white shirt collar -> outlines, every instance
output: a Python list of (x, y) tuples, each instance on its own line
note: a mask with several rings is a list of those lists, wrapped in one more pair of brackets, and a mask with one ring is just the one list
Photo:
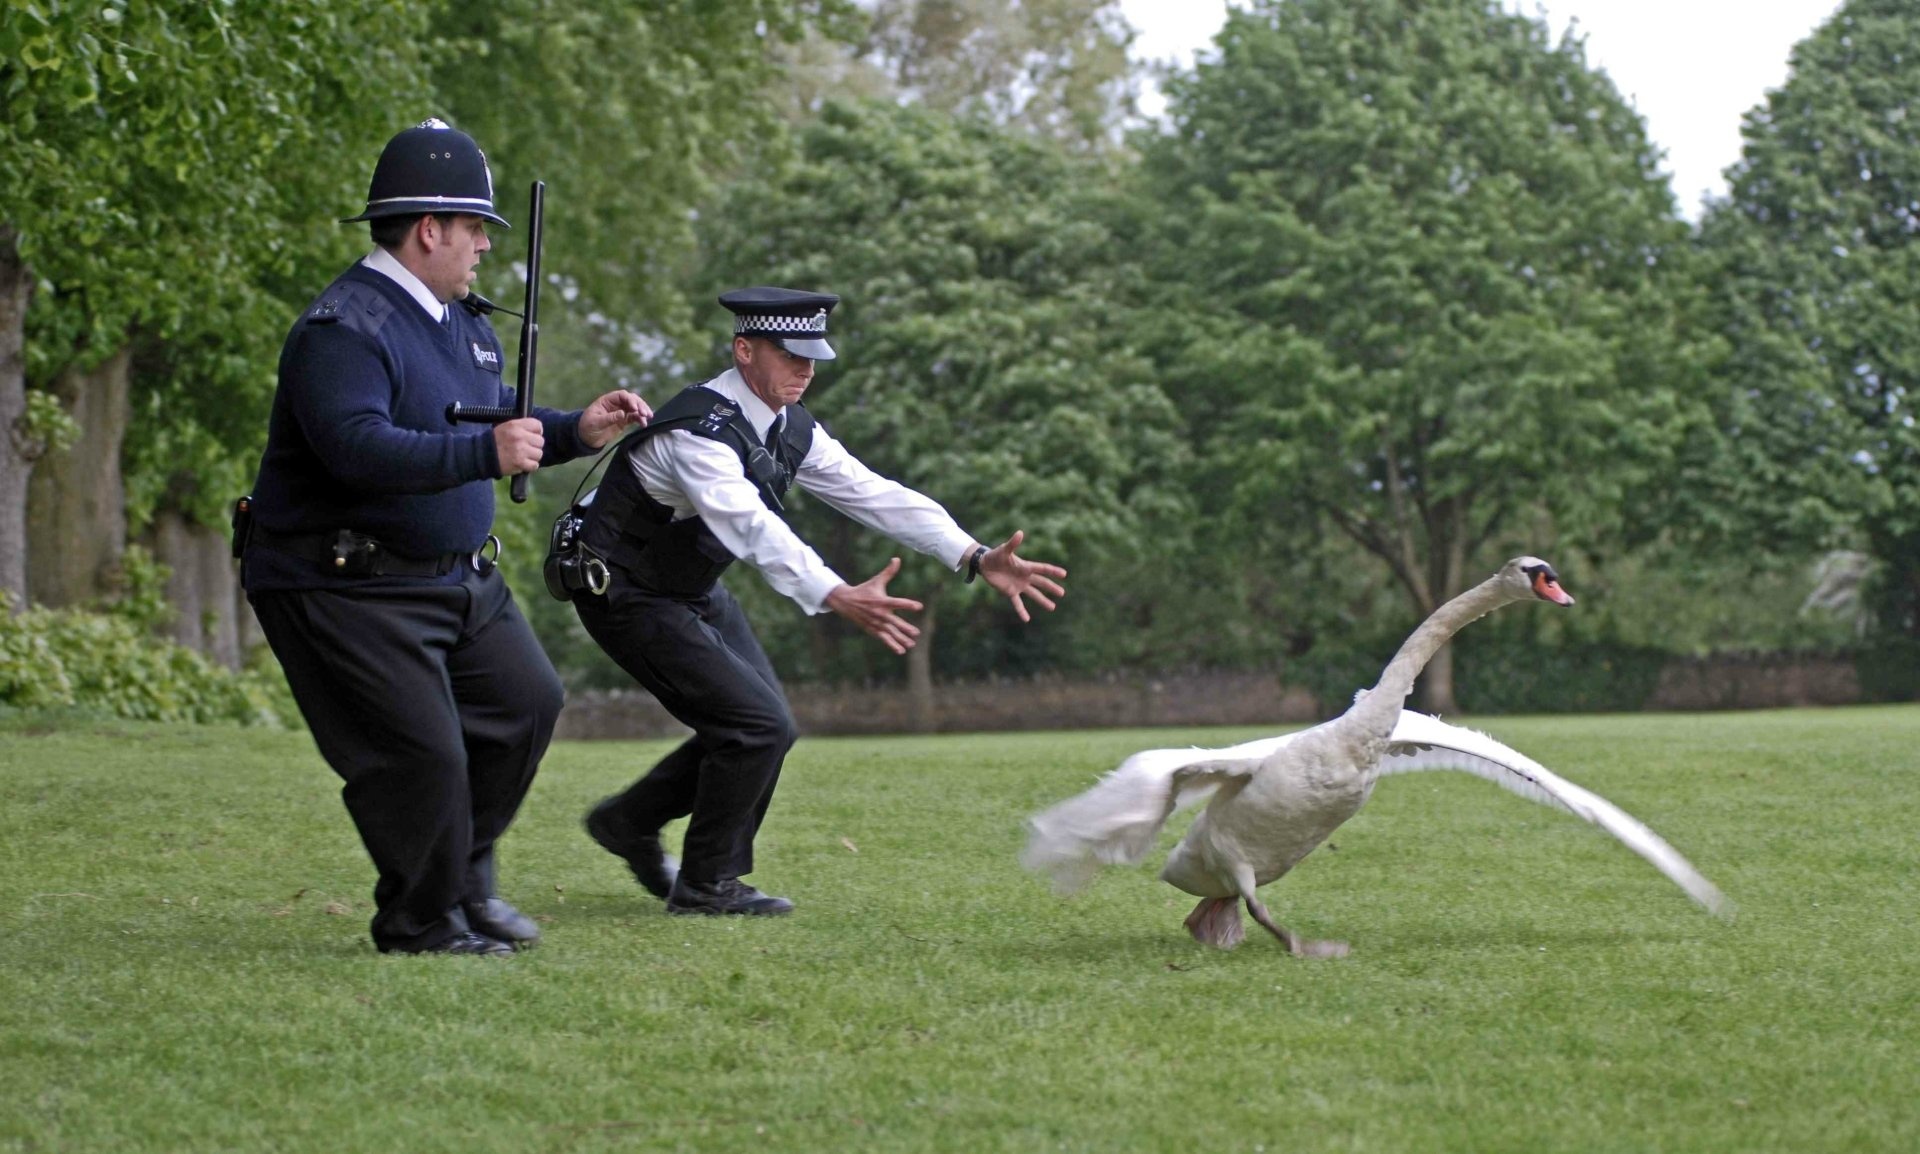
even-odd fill
[(445, 322), (448, 306), (439, 300), (425, 284), (390, 252), (382, 247), (376, 246), (363, 261), (366, 266), (387, 276), (405, 289), (436, 322)]
[(768, 429), (782, 410), (771, 409), (750, 388), (735, 367), (706, 383), (705, 387), (728, 397), (738, 403), (758, 438), (764, 442)]

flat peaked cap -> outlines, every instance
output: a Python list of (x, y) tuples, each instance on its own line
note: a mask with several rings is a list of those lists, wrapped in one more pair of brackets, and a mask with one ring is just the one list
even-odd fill
[(721, 295), (717, 301), (735, 315), (734, 335), (769, 338), (794, 355), (816, 360), (833, 360), (837, 355), (825, 339), (828, 313), (841, 301), (837, 295), (771, 287), (754, 287), (731, 291)]
[(485, 156), (473, 139), (438, 118), (431, 118), (394, 136), (384, 148), (372, 174), (365, 211), (340, 222), (348, 223), (385, 217), (428, 214), (474, 214), (507, 228), (511, 225), (494, 210), (492, 177)]

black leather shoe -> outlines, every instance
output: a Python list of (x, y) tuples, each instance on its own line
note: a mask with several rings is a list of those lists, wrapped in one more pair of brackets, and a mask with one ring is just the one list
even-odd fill
[(481, 935), (517, 946), (529, 946), (539, 941), (540, 931), (533, 920), (499, 897), (491, 897), (481, 901), (464, 903), (463, 907), (472, 930)]
[(679, 867), (676, 859), (665, 853), (657, 833), (636, 836), (624, 830), (614, 808), (616, 798), (609, 798), (596, 805), (585, 817), (585, 827), (593, 839), (604, 849), (625, 861), (638, 882), (653, 896), (666, 899), (674, 886)]
[(754, 915), (782, 915), (792, 911), (795, 905), (786, 898), (765, 895), (735, 878), (720, 879), (713, 882), (694, 882), (677, 877), (667, 899), (666, 909), (669, 914), (690, 914), (713, 915), (731, 914)]
[(390, 950), (383, 948), (382, 952), (392, 953), (437, 954), (483, 956), (504, 956), (513, 954), (513, 947), (506, 942), (474, 932), (465, 932), (447, 939), (431, 947), (419, 950)]

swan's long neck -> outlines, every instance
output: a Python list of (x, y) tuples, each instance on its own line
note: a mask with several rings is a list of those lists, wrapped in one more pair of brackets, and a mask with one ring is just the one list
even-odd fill
[(1406, 640), (1384, 670), (1376, 686), (1346, 714), (1368, 732), (1390, 733), (1418, 676), (1435, 653), (1463, 627), (1512, 599), (1497, 574), (1450, 600), (1433, 612)]

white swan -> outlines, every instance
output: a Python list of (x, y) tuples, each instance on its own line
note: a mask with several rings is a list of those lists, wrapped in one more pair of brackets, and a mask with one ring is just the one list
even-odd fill
[(1311, 729), (1218, 750), (1152, 750), (1133, 755), (1089, 790), (1033, 817), (1023, 864), (1051, 875), (1062, 892), (1083, 886), (1103, 863), (1137, 863), (1173, 811), (1211, 795), (1212, 800), (1170, 855), (1160, 877), (1201, 900), (1185, 922), (1195, 939), (1226, 949), (1244, 937), (1238, 902), (1297, 956), (1344, 956), (1345, 942), (1303, 940), (1274, 922), (1254, 891), (1286, 873), (1363, 805), (1380, 775), (1445, 768), (1470, 772), (1601, 826), (1648, 860), (1708, 909), (1721, 914), (1728, 906), (1718, 890), (1652, 831), (1604, 799), (1554, 774), (1492, 738), (1401, 708), (1417, 676), (1434, 652), (1466, 624), (1503, 605), (1530, 598), (1571, 606), (1551, 564), (1521, 556), (1505, 564), (1494, 576), (1438, 608), (1403, 644), (1372, 691), (1362, 690), (1346, 713)]

